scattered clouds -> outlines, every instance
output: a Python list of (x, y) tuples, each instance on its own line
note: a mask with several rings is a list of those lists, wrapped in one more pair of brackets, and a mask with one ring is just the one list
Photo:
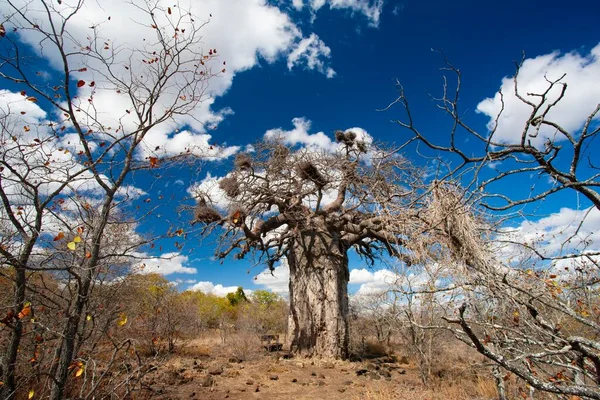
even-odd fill
[[(186, 82), (198, 81), (199, 96), (204, 100), (189, 112), (176, 116), (174, 121), (167, 121), (165, 131), (172, 132), (175, 126), (190, 128), (188, 132), (165, 137), (165, 132), (161, 132), (160, 139), (166, 139), (165, 148), (178, 151), (185, 146), (204, 144), (206, 126), (215, 127), (232, 111), (228, 109), (214, 110), (212, 106), (216, 98), (225, 94), (231, 86), (235, 75), (258, 65), (261, 59), (271, 63), (287, 57), (292, 66), (316, 70), (330, 77), (335, 73), (328, 65), (332, 50), (314, 33), (305, 34), (284, 10), (263, 0), (248, 0), (241, 3), (236, 0), (182, 0), (169, 16), (165, 11), (174, 5), (165, 0), (157, 0), (152, 19), (147, 10), (116, 0), (90, 2), (69, 20), (66, 48), (80, 48), (87, 43), (92, 32), (96, 32), (101, 42), (107, 42), (107, 57), (112, 49), (120, 49), (112, 54), (111, 64), (115, 66), (118, 78), (127, 81), (134, 79), (143, 86), (145, 77), (153, 74), (153, 67), (144, 62), (147, 53), (136, 52), (128, 49), (152, 49), (150, 44), (156, 40), (156, 30), (151, 27), (154, 23), (167, 27), (183, 16), (182, 28), (187, 28), (187, 33), (180, 32), (178, 38), (190, 37), (193, 30), (187, 14), (191, 12), (198, 26), (206, 22), (199, 33), (203, 39), (180, 55), (183, 62), (191, 62), (197, 59), (199, 53), (206, 54), (209, 49), (217, 49), (218, 58), (210, 63), (214, 72), (224, 69), (218, 76), (205, 82), (199, 81), (192, 71), (182, 72), (181, 80), (163, 92), (158, 105), (154, 111), (160, 113), (162, 107), (172, 104), (182, 94), (177, 88)], [(95, 67), (103, 68), (90, 58), (87, 71), (78, 71), (80, 57), (72, 59), (73, 78), (96, 83), (93, 89), (87, 85), (78, 90), (83, 105), (94, 90), (93, 113), (106, 125), (115, 128), (121, 124), (130, 130), (136, 119), (135, 113), (125, 111), (135, 109), (127, 93), (118, 94), (102, 74), (93, 72)], [(35, 9), (25, 0), (16, 0), (15, 7), (23, 10), (44, 29), (48, 28), (43, 9)], [(360, 4), (365, 1), (336, 1), (330, 3), (331, 8), (350, 8), (354, 10), (370, 12), (373, 8)], [(41, 38), (40, 33), (32, 29), (18, 30), (19, 38), (37, 48)], [(50, 7), (57, 20), (59, 14), (66, 15), (71, 12), (76, 1), (65, 0)], [(58, 52), (47, 49), (42, 55), (58, 70), (62, 69)], [(0, 13), (11, 16), (10, 5), (2, 3)], [(174, 33), (165, 27), (164, 37), (171, 38)], [(131, 70), (119, 67), (132, 65)]]
[(506, 239), (536, 247), (541, 253), (548, 257), (577, 253), (593, 250), (600, 250), (600, 210), (594, 207), (581, 210), (573, 209), (564, 207), (559, 211), (536, 221), (524, 221), (514, 229), (507, 230)]
[[(587, 54), (582, 54), (576, 51), (564, 54), (557, 51), (525, 60), (520, 70), (518, 78), (518, 87), (520, 95), (532, 102), (538, 103), (539, 99), (527, 93), (543, 93), (549, 87), (546, 79), (555, 80), (566, 74), (562, 82), (567, 83), (568, 88), (564, 97), (556, 106), (552, 108), (545, 118), (554, 122), (571, 132), (575, 132), (583, 127), (586, 119), (596, 106), (600, 97), (600, 80), (596, 77), (600, 76), (600, 43)], [(525, 124), (531, 114), (531, 107), (523, 103), (515, 96), (513, 77), (506, 77), (502, 79), (501, 88), (504, 98), (504, 111), (498, 123), (498, 127), (494, 137), (497, 142), (512, 143), (519, 141)], [(498, 93), (492, 98), (487, 98), (478, 104), (477, 111), (489, 117), (488, 130), (494, 129), (494, 121), (502, 106), (500, 95)], [(539, 135), (531, 140), (534, 145), (542, 145), (546, 139), (554, 137), (556, 130), (543, 125), (540, 130)], [(562, 89), (558, 84), (548, 95), (549, 102), (556, 100)], [(535, 133), (535, 127), (530, 127), (529, 134)], [(556, 136), (560, 140), (565, 140), (563, 136)], [(597, 114), (596, 119), (600, 118)]]
[(169, 275), (175, 273), (196, 274), (198, 269), (186, 266), (188, 262), (188, 257), (177, 252), (165, 253), (158, 257), (152, 257), (145, 253), (139, 253), (135, 252), (130, 255), (136, 257), (136, 261), (132, 267), (133, 272), (145, 274), (154, 273), (165, 275)]
[(306, 69), (318, 71), (326, 75), (327, 78), (333, 78), (336, 73), (332, 68), (327, 66), (323, 58), (331, 58), (331, 49), (315, 34), (313, 33), (307, 38), (302, 39), (298, 45), (287, 57), (287, 65), (289, 70), (291, 70), (298, 65), (303, 65)]
[(157, 129), (149, 132), (145, 138), (141, 153), (139, 155), (140, 158), (155, 156), (161, 157), (166, 156), (175, 156), (185, 154), (192, 154), (200, 157), (205, 160), (212, 161), (220, 160), (228, 158), (238, 152), (240, 148), (239, 146), (219, 146), (210, 142), (212, 135), (200, 133), (187, 130), (171, 133)]
[(231, 200), (226, 195), (224, 191), (219, 186), (219, 181), (223, 178), (213, 176), (209, 173), (207, 173), (206, 177), (198, 183), (193, 185), (188, 189), (188, 193), (193, 196), (198, 197), (202, 197), (211, 202), (213, 206), (221, 210), (227, 210), (231, 204)]
[(265, 133), (264, 138), (267, 139), (281, 139), (286, 145), (295, 145), (300, 144), (309, 147), (313, 147), (320, 148), (331, 151), (337, 146), (327, 135), (322, 132), (312, 134), (308, 133), (311, 128), (311, 121), (301, 117), (297, 117), (292, 120), (294, 127), (292, 130), (287, 131), (281, 128), (270, 129)]
[(396, 285), (402, 277), (399, 274), (390, 270), (386, 269), (377, 270), (372, 272), (366, 269), (354, 269), (350, 271), (350, 284), (359, 284), (361, 285), (355, 294), (355, 296), (367, 296), (380, 295)]
[(304, 7), (304, 3), (303, 0), (292, 0), (292, 5), (296, 10), (300, 11)]
[[(303, 117), (297, 117), (292, 120), (294, 128), (290, 130), (285, 130), (281, 128), (270, 129), (265, 133), (264, 138), (268, 140), (273, 139), (282, 140), (284, 144), (293, 146), (300, 145), (310, 148), (317, 149), (322, 149), (330, 152), (334, 152), (341, 148), (341, 144), (334, 141), (327, 135), (323, 132), (309, 133), (311, 129), (312, 125), (311, 121)], [(363, 129), (358, 127), (345, 129), (345, 133), (351, 131), (355, 133), (357, 141), (363, 141), (370, 145), (373, 141), (373, 137)]]
[(289, 294), (289, 281), (290, 275), (289, 266), (286, 259), (282, 259), (280, 263), (276, 266), (272, 272), (266, 269), (254, 278), (254, 284), (263, 286), (266, 289), (278, 294), (286, 296)]
[[(206, 294), (211, 294), (220, 297), (225, 297), (229, 293), (235, 293), (239, 286), (224, 286), (221, 284), (215, 284), (209, 281), (201, 281), (188, 288), (188, 290), (193, 291), (198, 291), (202, 292)], [(252, 294), (252, 290), (244, 289), (244, 293), (248, 296)]]
[[(313, 15), (323, 7), (328, 5), (330, 9), (339, 9), (337, 10), (348, 9), (354, 13), (358, 13), (364, 15), (368, 19), (371, 26), (378, 26), (384, 3), (384, 0), (308, 0), (307, 5), (313, 13)], [(293, 0), (293, 5), (297, 10), (301, 10), (304, 4), (302, 0)]]

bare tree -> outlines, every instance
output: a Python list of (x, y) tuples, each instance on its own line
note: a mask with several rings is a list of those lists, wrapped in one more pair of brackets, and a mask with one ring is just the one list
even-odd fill
[[(504, 379), (509, 379), (512, 373), (535, 389), (552, 393), (598, 399), (600, 395), (600, 344), (597, 337), (600, 331), (597, 294), (599, 278), (598, 250), (582, 231), (587, 217), (600, 211), (598, 169), (593, 156), (599, 151), (594, 140), (600, 131), (597, 121), (600, 105), (591, 105), (589, 114), (578, 130), (569, 131), (553, 118), (553, 111), (565, 97), (568, 88), (564, 75), (553, 78), (545, 77), (546, 89), (535, 93), (523, 93), (519, 85), (519, 75), (524, 59), (517, 66), (513, 80), (514, 94), (498, 93), (500, 111), (483, 134), (467, 123), (468, 116), (460, 109), (461, 72), (449, 63), (443, 69), (456, 77), (454, 85), (444, 76), (443, 96), (437, 100), (438, 106), (450, 119), (451, 126), (447, 143), (439, 143), (418, 128), (402, 86), (398, 83), (399, 96), (390, 106), (400, 106), (405, 113), (396, 123), (411, 133), (408, 143), (419, 143), (440, 154), (440, 159), (458, 161), (449, 170), (445, 177), (463, 176), (463, 181), (470, 181), (468, 192), (442, 182), (438, 185), (436, 200), (440, 205), (436, 209), (445, 211), (429, 221), (446, 239), (457, 269), (455, 286), (438, 289), (455, 290), (463, 300), (455, 315), (447, 315), (444, 319), (452, 325), (438, 327), (452, 330), (459, 339), (473, 347), (505, 370)], [(569, 191), (579, 194), (591, 204), (572, 218), (570, 232), (558, 246), (550, 246), (544, 231), (531, 240), (503, 223), (507, 217), (524, 217), (555, 193)], [(499, 130), (503, 129), (506, 96), (512, 96), (531, 110), (516, 139), (497, 138)], [(506, 192), (504, 185), (516, 182), (515, 178), (530, 179), (530, 173), (550, 180), (548, 184), (533, 184), (524, 196)], [(474, 216), (484, 210), (491, 210), (486, 222)], [(496, 219), (493, 229), (489, 222)]]
[[(195, 217), (196, 221), (206, 224), (205, 233), (212, 232), (220, 224), (220, 245), (215, 255), (221, 259), (233, 253), (238, 260), (253, 252), (272, 269), (279, 260), (286, 258), (290, 269), (290, 302), (289, 335), (292, 349), (297, 353), (319, 357), (346, 358), (348, 349), (348, 251), (352, 249), (372, 263), (382, 253), (411, 263), (428, 248), (429, 238), (424, 236), (418, 210), (425, 205), (418, 171), (399, 155), (387, 152), (351, 131), (337, 131), (337, 142), (330, 151), (319, 148), (291, 148), (283, 145), (281, 140), (261, 143), (254, 153), (239, 155), (235, 162), (235, 169), (219, 181), (219, 187), (205, 190), (200, 185), (197, 192), (198, 200)], [(226, 210), (217, 208), (225, 203), (229, 203)]]
[[(0, 78), (17, 90), (1, 93), (6, 107), (1, 110), (0, 190), (2, 242), (0, 249), (3, 276), (13, 279), (14, 294), (4, 321), (10, 336), (2, 360), (2, 398), (13, 398), (23, 387), (27, 379), (19, 379), (23, 355), (19, 354), (25, 334), (24, 325), (37, 305), (27, 301), (37, 289), (29, 285), (31, 273), (51, 272), (66, 282), (55, 289), (63, 301), (54, 305), (61, 308), (58, 321), (48, 321), (58, 338), (49, 372), (44, 372), (51, 386), (51, 399), (63, 399), (78, 347), (86, 339), (86, 330), (96, 326), (86, 316), (95, 286), (107, 276), (106, 266), (119, 265), (146, 241), (129, 229), (129, 234), (110, 236), (125, 226), (134, 227), (140, 219), (123, 218), (131, 201), (141, 193), (128, 182), (132, 173), (159, 167), (165, 160), (143, 142), (149, 132), (184, 115), (189, 114), (206, 98), (207, 81), (214, 75), (210, 68), (215, 55), (212, 49), (206, 54), (202, 53), (200, 31), (204, 23), (196, 23), (193, 16), (184, 9), (161, 6), (160, 2), (146, 1), (127, 3), (143, 16), (141, 21), (131, 21), (148, 34), (143, 48), (130, 48), (103, 36), (101, 27), (111, 23), (109, 18), (90, 27), (89, 34), (79, 37), (76, 33), (76, 16), (85, 8), (84, 1), (64, 2), (7, 0), (0, 42)], [(110, 115), (97, 98), (125, 105), (118, 115)], [(46, 75), (41, 55), (52, 55), (52, 73)], [(110, 243), (115, 237), (128, 238), (115, 246)], [(129, 343), (114, 346), (120, 351), (130, 347)]]

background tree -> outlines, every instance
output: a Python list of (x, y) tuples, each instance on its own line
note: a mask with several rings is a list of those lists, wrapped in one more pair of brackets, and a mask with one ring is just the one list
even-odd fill
[[(56, 302), (56, 319), (47, 321), (57, 338), (49, 371), (44, 385), (51, 386), (51, 399), (63, 399), (78, 347), (90, 327), (98, 328), (86, 317), (95, 288), (104, 281), (109, 267), (121, 266), (146, 241), (132, 230), (143, 216), (133, 220), (126, 217), (129, 205), (141, 192), (127, 185), (132, 173), (159, 167), (165, 160), (156, 151), (149, 154), (145, 139), (151, 131), (193, 111), (204, 100), (207, 81), (213, 76), (210, 65), (215, 56), (212, 49), (205, 55), (200, 49), (200, 33), (203, 23), (196, 23), (191, 13), (179, 8), (162, 6), (160, 2), (133, 2), (126, 5), (144, 13), (137, 29), (146, 32), (148, 40), (142, 48), (126, 48), (105, 34), (104, 25), (110, 25), (110, 19), (96, 22), (83, 38), (75, 34), (75, 16), (84, 6), (83, 2), (9, 1), (1, 7), (9, 9), (3, 16), (0, 44), (0, 78), (13, 91), (1, 91), (4, 107), (0, 112), (0, 199), (1, 259), (3, 276), (13, 281), (13, 295), (3, 321), (8, 337), (2, 360), (2, 398), (11, 398), (28, 383), (21, 373), (27, 364), (20, 350), (27, 325), (38, 306), (28, 299), (43, 288), (33, 286), (32, 274), (51, 271), (62, 283), (54, 289), (62, 301)], [(110, 233), (129, 231), (117, 246), (110, 244)], [(121, 104), (124, 108), (116, 112), (106, 109), (107, 105)], [(40, 54), (53, 54), (49, 68)], [(47, 68), (53, 69), (47, 77), (42, 71)]]
[[(232, 254), (239, 259), (253, 252), (271, 268), (284, 257), (290, 267), (290, 307), (289, 330), (291, 346), (295, 352), (315, 356), (345, 358), (348, 351), (348, 250), (353, 249), (371, 263), (382, 253), (408, 261), (417, 259), (428, 247), (430, 238), (422, 234), (423, 225), (419, 213), (427, 205), (422, 196), (420, 176), (405, 159), (396, 154), (387, 152), (372, 143), (369, 137), (360, 137), (353, 131), (338, 131), (331, 151), (320, 148), (290, 148), (275, 140), (260, 144), (254, 153), (239, 155), (235, 162), (235, 169), (219, 181), (219, 188), (204, 191), (200, 185), (197, 191), (198, 204), (195, 214), (196, 221), (206, 224), (205, 235), (221, 225), (221, 241), (215, 256), (222, 258)], [(229, 205), (227, 210), (217, 209), (214, 205), (223, 204), (224, 199)]]
[[(440, 160), (449, 168), (441, 175), (468, 182), (470, 192), (442, 182), (438, 186), (436, 200), (441, 205), (435, 209), (446, 211), (437, 217), (437, 227), (450, 241), (448, 245), (457, 261), (454, 281), (438, 284), (438, 290), (455, 290), (464, 300), (455, 315), (446, 315), (445, 320), (454, 325), (445, 326), (460, 339), (503, 368), (506, 372), (501, 378), (510, 379), (512, 373), (535, 389), (558, 394), (600, 399), (600, 344), (598, 340), (600, 317), (597, 299), (600, 268), (598, 262), (599, 249), (586, 225), (600, 210), (598, 187), (598, 166), (594, 159), (599, 147), (594, 140), (600, 131), (598, 120), (600, 105), (590, 104), (588, 117), (573, 131), (561, 126), (560, 115), (554, 112), (568, 94), (565, 75), (544, 76), (545, 88), (527, 93), (519, 85), (523, 61), (519, 63), (512, 81), (513, 93), (498, 92), (494, 117), (484, 133), (473, 128), (460, 108), (461, 73), (448, 62), (444, 69), (457, 78), (453, 82), (445, 77), (443, 95), (438, 99), (438, 106), (450, 119), (451, 127), (447, 143), (439, 143), (418, 128), (402, 86), (398, 83), (399, 97), (391, 104), (403, 108), (405, 116), (396, 122), (411, 133), (410, 142), (417, 142), (440, 154)], [(543, 202), (559, 194), (578, 194), (583, 208), (572, 213), (565, 224), (547, 233), (543, 227), (531, 235), (506, 221), (516, 218), (518, 222), (527, 221)], [(530, 110), (518, 132), (505, 132), (519, 107)], [(492, 211), (485, 222), (473, 216), (484, 210)]]

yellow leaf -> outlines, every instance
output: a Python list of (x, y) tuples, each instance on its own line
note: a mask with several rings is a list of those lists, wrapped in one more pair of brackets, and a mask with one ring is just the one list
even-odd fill
[(32, 389), (30, 389), (28, 393), (28, 399), (32, 399), (34, 396), (34, 390)]
[(76, 248), (76, 243), (74, 242), (69, 242), (67, 245), (68, 249), (74, 251)]
[(121, 313), (117, 322), (118, 326), (124, 326), (127, 322), (127, 315), (125, 313)]
[(92, 320), (92, 316), (88, 314), (86, 317), (87, 322), (88, 321), (91, 321)]
[(76, 236), (75, 238), (74, 236), (73, 242), (76, 243), (80, 243), (82, 239), (81, 238), (80, 236)]
[(83, 373), (85, 368), (84, 366), (80, 366), (76, 371), (75, 373), (75, 377), (80, 377)]

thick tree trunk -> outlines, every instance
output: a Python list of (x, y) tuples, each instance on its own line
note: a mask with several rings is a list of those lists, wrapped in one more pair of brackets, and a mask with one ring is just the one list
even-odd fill
[(348, 327), (348, 298), (347, 289), (349, 278), (348, 261), (346, 250), (335, 233), (330, 233), (324, 228), (310, 231), (302, 230), (294, 240), (288, 256), (290, 271), (290, 300), (289, 335), (292, 351), (302, 355), (326, 358), (345, 359), (348, 355), (349, 332)]

